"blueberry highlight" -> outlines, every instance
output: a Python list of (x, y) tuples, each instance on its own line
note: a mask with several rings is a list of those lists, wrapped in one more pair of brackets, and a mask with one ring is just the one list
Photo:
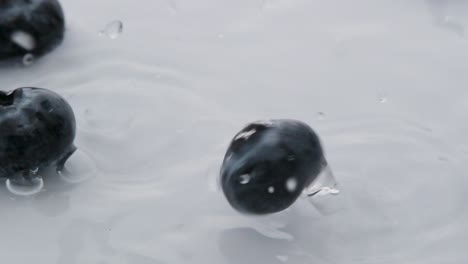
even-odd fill
[(58, 0), (0, 0), (0, 60), (11, 60), (23, 57), (27, 55), (31, 55), (35, 57), (41, 56), (55, 48), (63, 40), (65, 28), (64, 14)]
[(319, 138), (310, 126), (300, 121), (282, 119), (250, 123), (233, 138), (224, 158), (220, 173), (220, 182), (225, 196), (232, 207), (241, 213), (262, 215), (279, 212), (287, 208), (294, 203), (306, 187), (310, 185), (327, 165)]

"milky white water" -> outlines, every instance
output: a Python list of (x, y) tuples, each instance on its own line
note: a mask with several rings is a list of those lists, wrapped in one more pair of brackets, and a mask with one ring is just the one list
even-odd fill
[[(34, 86), (52, 89), (67, 98), (74, 109), (78, 127), (76, 144), (96, 167), (94, 175), (78, 185), (57, 180), (45, 182), (45, 191), (33, 197), (17, 197), (0, 188), (1, 219), (0, 263), (115, 264), (209, 263), (250, 264), (292, 263), (375, 264), (462, 264), (468, 262), (468, 191), (468, 139), (468, 42), (464, 31), (468, 23), (468, 0), (356, 0), (98, 0), (63, 0), (62, 4), (67, 18), (67, 33), (63, 44), (52, 53), (28, 66), (0, 70), (1, 90), (8, 90), (24, 86)], [(340, 184), (341, 194), (330, 198), (330, 204), (340, 200), (340, 209), (330, 214), (322, 214), (305, 199), (299, 199), (288, 211), (264, 217), (246, 217), (230, 208), (216, 182), (221, 161), (231, 138), (248, 122), (266, 118), (295, 118), (309, 123), (322, 138), (328, 160)]]

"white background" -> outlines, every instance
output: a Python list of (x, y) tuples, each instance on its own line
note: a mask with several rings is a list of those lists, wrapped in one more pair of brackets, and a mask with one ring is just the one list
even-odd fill
[[(62, 0), (67, 20), (66, 38), (58, 49), (28, 67), (4, 68), (0, 70), (1, 90), (9, 90), (26, 85), (52, 89), (67, 98), (74, 109), (78, 127), (76, 145), (93, 159), (97, 167), (95, 175), (81, 184), (69, 185), (59, 181), (46, 181), (46, 190), (35, 197), (23, 198), (10, 195), (4, 188), (0, 189), (0, 259), (1, 263), (113, 264), (208, 263), (219, 264), (326, 263), (349, 264), (458, 264), (467, 263), (468, 221), (467, 163), (468, 149), (468, 42), (464, 34), (468, 19), (468, 2), (459, 0), (169, 0)], [(216, 184), (218, 170), (229, 141), (247, 122), (266, 118), (295, 118), (309, 123), (321, 137), (326, 153), (342, 191), (338, 199), (342, 208), (333, 214), (322, 215), (306, 200), (299, 200), (287, 212), (259, 218), (245, 217), (231, 209)], [(116, 40), (97, 34), (113, 20), (123, 21), (123, 32)]]

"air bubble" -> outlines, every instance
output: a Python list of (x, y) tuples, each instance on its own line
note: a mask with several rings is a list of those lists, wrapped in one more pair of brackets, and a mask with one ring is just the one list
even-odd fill
[(106, 36), (110, 38), (111, 39), (115, 39), (119, 37), (122, 34), (123, 30), (123, 23), (119, 20), (115, 20), (117, 21), (113, 21), (107, 24), (104, 29), (99, 32), (99, 35), (102, 36)]
[(267, 191), (269, 191), (267, 192), (271, 194), (275, 192), (275, 188), (273, 186), (269, 186), (271, 187), (268, 187)]

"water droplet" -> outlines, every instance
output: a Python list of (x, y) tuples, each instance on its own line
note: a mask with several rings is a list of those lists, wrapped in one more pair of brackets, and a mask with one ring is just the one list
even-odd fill
[(273, 193), (275, 192), (275, 188), (273, 186), (269, 186), (271, 187), (268, 187), (268, 193), (272, 194)]
[(22, 61), (23, 65), (28, 66), (34, 63), (34, 55), (33, 55), (29, 53), (28, 53), (24, 55)]
[(292, 155), (291, 155), (287, 157), (287, 160), (290, 161), (294, 161), (295, 159), (296, 158)]
[(34, 49), (36, 45), (36, 42), (33, 36), (30, 34), (26, 32), (22, 31), (16, 31), (12, 33), (11, 38), (12, 42), (13, 42), (24, 49), (28, 51), (30, 51)]
[(224, 38), (224, 34), (218, 34), (218, 38), (223, 39)]
[(304, 189), (304, 194), (306, 195), (308, 201), (323, 215), (329, 215), (341, 210), (346, 207), (342, 196), (337, 195), (341, 192), (337, 188), (337, 183), (329, 166), (327, 165), (323, 169), (319, 176), (314, 180), (311, 185)]
[(161, 77), (161, 74), (156, 74), (155, 78), (156, 77), (158, 79), (162, 78)]
[(96, 174), (97, 168), (95, 163), (89, 155), (80, 149), (78, 149), (72, 154), (66, 162), (64, 168), (57, 172), (63, 180), (69, 183), (78, 183), (82, 182)]
[(296, 178), (292, 177), (288, 179), (287, 179), (286, 183), (286, 187), (287, 191), (292, 192), (296, 191), (298, 183)]
[(380, 103), (385, 103), (389, 100), (388, 99), (386, 91), (380, 88), (377, 89), (377, 93), (376, 95)]
[(240, 178), (240, 183), (242, 184), (246, 184), (250, 182), (251, 178), (252, 177), (248, 174), (243, 174), (245, 175), (242, 175), (238, 178)]
[(99, 32), (99, 35), (102, 36), (106, 36), (110, 38), (110, 39), (114, 39), (118, 38), (123, 31), (123, 23), (120, 21), (118, 19), (107, 24), (104, 29)]
[(322, 170), (322, 171), (317, 178), (313, 181), (311, 185), (304, 189), (305, 194), (308, 196), (324, 195), (333, 194), (339, 194), (339, 190), (335, 187), (337, 187), (337, 183), (333, 174), (333, 173), (328, 165)]
[(320, 120), (324, 120), (325, 118), (325, 113), (323, 112), (318, 112), (317, 115), (317, 119)]
[(5, 183), (6, 187), (12, 194), (24, 196), (28, 196), (33, 195), (38, 193), (43, 189), (44, 183), (42, 177), (38, 176), (26, 182), (7, 179)]
[(340, 193), (341, 192), (337, 189), (328, 187), (324, 187), (320, 189), (320, 193), (321, 195), (330, 194), (335, 195)]

